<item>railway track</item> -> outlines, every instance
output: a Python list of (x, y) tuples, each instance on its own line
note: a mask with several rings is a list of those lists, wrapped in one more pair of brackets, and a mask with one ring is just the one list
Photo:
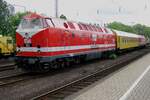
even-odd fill
[(0, 77), (0, 87), (12, 84), (23, 81), (29, 78), (28, 73), (22, 73), (20, 74), (6, 77)]
[(27, 81), (38, 78), (44, 77), (49, 73), (38, 74), (26, 72), (22, 72), (22, 73), (10, 76), (8, 76), (0, 77), (0, 87), (11, 85), (11, 86), (18, 83)]
[(15, 84), (22, 82), (28, 81), (34, 79), (43, 77), (47, 74), (35, 74), (27, 72), (23, 72), (21, 73), (16, 75), (8, 76), (0, 77), (0, 87), (11, 85), (12, 86)]
[(122, 67), (137, 59), (146, 54), (149, 53), (149, 48), (147, 49), (142, 50), (139, 52), (138, 50), (135, 54), (137, 55), (132, 56), (134, 55), (128, 55), (128, 59), (120, 59), (120, 61), (114, 63), (105, 68), (106, 69), (99, 70), (94, 73), (77, 80), (60, 87), (54, 89), (40, 95), (33, 97), (32, 100), (62, 100), (66, 97), (90, 85), (106, 76)]
[(16, 65), (13, 63), (9, 64), (0, 65), (0, 71), (12, 70), (15, 69)]

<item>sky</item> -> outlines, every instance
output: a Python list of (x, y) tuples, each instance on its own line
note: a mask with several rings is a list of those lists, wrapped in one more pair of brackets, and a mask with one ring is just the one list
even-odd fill
[[(78, 21), (89, 23), (97, 23), (101, 24), (108, 23), (115, 21), (124, 23), (125, 24), (133, 25), (138, 23), (143, 24), (150, 26), (150, 0), (58, 0), (58, 9), (59, 15), (64, 14), (69, 20)], [(27, 11), (35, 11), (38, 13), (43, 14), (54, 17), (55, 15), (55, 0), (4, 0), (7, 2), (15, 6), (16, 12), (20, 11), (22, 12), (26, 10)]]

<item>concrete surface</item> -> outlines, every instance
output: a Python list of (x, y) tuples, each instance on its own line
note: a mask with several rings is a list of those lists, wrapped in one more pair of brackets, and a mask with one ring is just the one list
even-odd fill
[(67, 100), (150, 100), (150, 54), (147, 54), (147, 55), (138, 60), (137, 60), (121, 69), (113, 73), (101, 80), (96, 82), (88, 87), (64, 99)]

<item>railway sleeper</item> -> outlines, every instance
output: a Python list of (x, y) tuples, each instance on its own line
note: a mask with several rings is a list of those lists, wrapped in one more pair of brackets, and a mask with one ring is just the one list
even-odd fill
[(56, 94), (48, 95), (48, 97), (49, 97), (52, 98), (50, 97), (54, 98), (58, 98), (63, 99), (66, 95), (60, 93)]
[(97, 78), (91, 77), (93, 78), (90, 78), (86, 80), (83, 80), (89, 82), (94, 82), (99, 80), (101, 78)]
[(69, 87), (69, 88), (62, 90), (64, 91), (68, 91), (73, 93), (78, 91), (80, 89), (74, 88)]
[(69, 95), (73, 93), (70, 91), (60, 91), (59, 93), (66, 95)]
[(82, 89), (86, 86), (74, 85), (76, 86), (72, 86), (72, 88)]
[(45, 98), (44, 96), (42, 100), (63, 100), (64, 98), (63, 96), (63, 98), (51, 95), (46, 97)]
[(85, 81), (81, 84), (85, 84), (89, 85), (93, 83), (94, 82), (89, 81)]
[(85, 83), (81, 82), (83, 83), (79, 83), (72, 86), (78, 86), (83, 87), (89, 85), (89, 83)]

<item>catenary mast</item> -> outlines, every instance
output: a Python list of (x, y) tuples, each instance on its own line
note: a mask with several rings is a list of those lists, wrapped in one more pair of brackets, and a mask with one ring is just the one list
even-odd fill
[(55, 17), (58, 17), (58, 0), (55, 0)]

